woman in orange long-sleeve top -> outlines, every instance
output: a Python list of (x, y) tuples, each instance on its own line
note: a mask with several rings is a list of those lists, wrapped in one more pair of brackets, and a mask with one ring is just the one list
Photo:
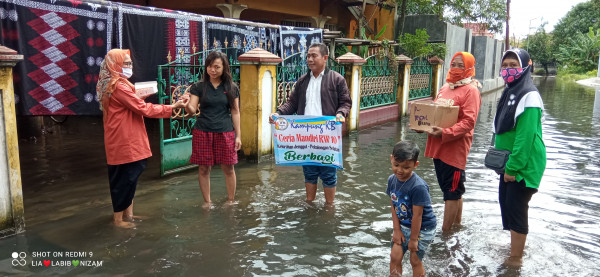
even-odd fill
[(109, 51), (101, 65), (99, 80), (97, 86), (97, 92), (101, 110), (103, 110), (104, 136), (108, 170), (110, 190), (113, 207), (113, 224), (118, 227), (131, 228), (135, 226), (132, 222), (134, 218), (133, 213), (133, 200), (137, 184), (137, 180), (146, 167), (146, 159), (152, 155), (144, 123), (144, 117), (157, 118), (169, 118), (173, 109), (182, 108), (186, 105), (186, 100), (182, 99), (172, 105), (159, 105), (147, 103), (136, 95), (133, 84), (127, 80), (132, 74), (132, 62), (129, 50), (114, 49)]
[(460, 225), (462, 217), (463, 195), (465, 191), (465, 184), (466, 177), (465, 173), (467, 157), (472, 144), (475, 125), (481, 105), (481, 98), (478, 88), (479, 82), (473, 78), (475, 74), (475, 58), (469, 52), (458, 52), (453, 56), (450, 69), (447, 76), (446, 83), (440, 90), (434, 102), (459, 107), (457, 123), (448, 128), (433, 127), (428, 136), (425, 152), (425, 156), (433, 158), (437, 179), (442, 192), (445, 205), (442, 228), (442, 232), (448, 232), (454, 224)]

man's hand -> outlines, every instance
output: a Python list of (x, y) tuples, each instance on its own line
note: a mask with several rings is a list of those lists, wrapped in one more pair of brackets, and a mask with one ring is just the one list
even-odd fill
[(345, 118), (342, 114), (338, 113), (336, 116), (336, 121), (341, 122), (345, 122)]
[(270, 124), (274, 124), (275, 122), (274, 123), (274, 118), (278, 117), (280, 115), (277, 113), (271, 113), (269, 117), (269, 122)]

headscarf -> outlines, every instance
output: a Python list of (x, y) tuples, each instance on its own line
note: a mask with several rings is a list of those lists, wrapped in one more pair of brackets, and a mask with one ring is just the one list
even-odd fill
[(97, 97), (100, 103), (100, 110), (103, 110), (103, 107), (107, 107), (108, 100), (115, 89), (119, 81), (120, 80), (134, 89), (134, 85), (121, 75), (124, 61), (126, 55), (130, 55), (130, 50), (126, 49), (112, 49), (107, 54), (100, 67), (99, 79), (96, 87)]
[(475, 59), (473, 55), (467, 52), (458, 52), (454, 54), (451, 63), (458, 56), (462, 56), (463, 61), (465, 69), (454, 68), (450, 68), (448, 72), (446, 80), (449, 85), (451, 89), (468, 84), (474, 83), (478, 87), (482, 87), (477, 80), (472, 79), (475, 75)]
[[(523, 68), (522, 75), (515, 80), (509, 83), (507, 83), (499, 100), (497, 110), (494, 121), (495, 134), (501, 134), (510, 130), (515, 126), (515, 119), (520, 113), (516, 114), (519, 103), (523, 97), (530, 92), (535, 91), (539, 94), (538, 89), (534, 86), (529, 68), (530, 57), (527, 51), (519, 48), (516, 48), (507, 50), (503, 56), (502, 61), (506, 58), (508, 53), (513, 53), (517, 55), (520, 66)], [(535, 101), (527, 104), (527, 107), (538, 107), (543, 109), (541, 98), (540, 101)], [(524, 68), (523, 65), (527, 65)]]

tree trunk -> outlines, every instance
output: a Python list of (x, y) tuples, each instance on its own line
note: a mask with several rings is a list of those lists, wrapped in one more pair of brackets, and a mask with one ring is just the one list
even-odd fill
[(403, 35), (404, 31), (405, 17), (406, 17), (407, 3), (408, 0), (402, 0), (400, 12), (400, 16), (399, 23), (400, 24), (399, 29), (399, 35)]
[(435, 7), (434, 9), (438, 16), (440, 21), (443, 21), (444, 1), (445, 2), (444, 0), (439, 0), (435, 2)]

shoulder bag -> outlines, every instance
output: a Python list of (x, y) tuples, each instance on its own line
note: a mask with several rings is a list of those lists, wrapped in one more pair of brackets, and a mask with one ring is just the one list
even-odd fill
[(511, 153), (511, 151), (505, 150), (496, 149), (494, 146), (495, 138), (495, 134), (492, 134), (491, 146), (486, 154), (484, 161), (484, 165), (488, 168), (494, 170), (498, 174), (503, 174), (505, 171), (505, 167)]

